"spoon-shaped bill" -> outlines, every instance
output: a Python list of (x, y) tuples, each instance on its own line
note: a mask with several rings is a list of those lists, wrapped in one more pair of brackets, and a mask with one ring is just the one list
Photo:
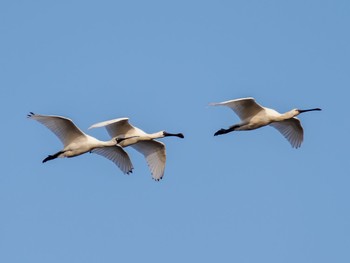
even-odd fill
[(184, 135), (181, 133), (174, 133), (176, 134), (172, 133), (169, 133), (164, 131), (163, 133), (164, 137), (171, 136), (175, 136), (180, 138), (184, 138)]
[(319, 108), (313, 108), (311, 109), (299, 110), (300, 114), (301, 113), (312, 111), (321, 111), (321, 109)]

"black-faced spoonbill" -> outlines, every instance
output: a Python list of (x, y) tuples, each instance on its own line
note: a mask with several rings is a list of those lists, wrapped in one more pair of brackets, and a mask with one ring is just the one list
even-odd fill
[(105, 141), (101, 141), (83, 132), (69, 119), (61, 116), (43, 115), (35, 114), (31, 112), (27, 117), (37, 121), (44, 125), (49, 129), (60, 139), (64, 146), (63, 150), (47, 157), (42, 162), (44, 163), (59, 157), (74, 157), (88, 152), (92, 152), (100, 155), (114, 162), (124, 173), (128, 174), (132, 172), (133, 167), (130, 159), (127, 153), (123, 149), (123, 148), (117, 145), (115, 140)]
[(170, 136), (175, 136), (180, 138), (184, 138), (184, 135), (181, 133), (173, 134), (165, 131), (161, 131), (156, 133), (148, 134), (136, 127), (135, 127), (129, 123), (128, 118), (120, 118), (102, 122), (93, 125), (88, 129), (100, 127), (105, 127), (107, 131), (111, 138), (115, 139), (120, 146), (124, 147), (131, 146), (139, 152), (145, 157), (152, 174), (153, 179), (159, 181), (163, 177), (165, 168), (166, 158), (166, 152), (165, 145), (161, 142), (154, 140), (156, 139), (165, 137)]
[(251, 130), (259, 128), (264, 126), (269, 125), (277, 129), (290, 143), (294, 148), (298, 148), (301, 146), (303, 139), (303, 129), (299, 119), (295, 117), (302, 113), (310, 111), (320, 111), (320, 108), (316, 108), (303, 110), (299, 109), (294, 109), (285, 113), (281, 114), (272, 109), (261, 106), (256, 102), (254, 98), (248, 97), (250, 98), (243, 98), (217, 103), (211, 103), (212, 106), (226, 106), (232, 109), (238, 116), (241, 120), (241, 122), (231, 126), (227, 129), (221, 129), (216, 132), (214, 136), (225, 134), (234, 131)]

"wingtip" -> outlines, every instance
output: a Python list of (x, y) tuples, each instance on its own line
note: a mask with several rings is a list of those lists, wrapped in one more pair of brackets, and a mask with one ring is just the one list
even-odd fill
[(29, 114), (27, 114), (27, 118), (30, 118), (35, 115), (33, 112), (29, 112)]
[(95, 125), (96, 124), (92, 125), (89, 127), (88, 126), (88, 130), (95, 128), (96, 128)]
[(119, 118), (105, 121), (97, 123), (94, 124), (89, 127), (88, 129), (97, 128), (99, 128), (107, 126), (111, 124), (113, 124), (117, 122), (124, 121), (126, 120), (127, 121), (130, 119), (126, 117), (121, 117), (123, 118)]
[(300, 143), (292, 144), (291, 143), (292, 148), (297, 149), (299, 149), (301, 147), (302, 143), (303, 142), (298, 142)]
[(124, 173), (128, 175), (129, 175), (133, 173), (133, 168), (128, 171)]
[(153, 177), (154, 181), (159, 182), (161, 180), (163, 179), (161, 178), (157, 178), (159, 179), (154, 178)]
[(160, 182), (158, 181), (162, 180), (164, 175), (162, 175), (162, 176), (158, 178), (153, 177), (151, 178), (155, 180), (154, 181)]

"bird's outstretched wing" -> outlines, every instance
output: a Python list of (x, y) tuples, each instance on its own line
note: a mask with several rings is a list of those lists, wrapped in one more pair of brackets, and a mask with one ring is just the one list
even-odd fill
[(301, 145), (303, 141), (303, 129), (301, 125), (300, 120), (295, 117), (293, 117), (293, 118), (278, 122), (274, 122), (269, 125), (275, 128), (289, 141), (293, 148), (299, 148)]
[(46, 126), (49, 129), (60, 139), (62, 143), (66, 146), (71, 142), (79, 137), (83, 137), (87, 136), (69, 119), (64, 117), (59, 116), (47, 115), (43, 115), (35, 114), (31, 112), (27, 117), (35, 120)]
[(264, 108), (256, 102), (254, 98), (248, 97), (250, 98), (243, 98), (232, 100), (216, 103), (210, 103), (211, 106), (226, 106), (231, 108), (238, 116), (242, 121), (250, 118), (255, 115), (259, 112), (263, 110), (264, 110)]
[(127, 174), (132, 173), (133, 167), (133, 166), (129, 157), (122, 147), (115, 145), (117, 146), (115, 146), (96, 148), (91, 151), (92, 152), (102, 156), (110, 160), (116, 164), (123, 172), (125, 174)]
[(143, 154), (147, 162), (149, 167), (152, 174), (153, 179), (158, 180), (162, 179), (162, 178), (164, 174), (166, 159), (166, 152), (165, 145), (161, 142), (154, 140), (150, 140), (148, 141), (141, 141), (131, 146), (132, 147), (142, 154)]
[(111, 138), (123, 137), (138, 136), (145, 134), (143, 131), (138, 128), (135, 127), (129, 123), (128, 118), (117, 118), (119, 119), (115, 119), (97, 123), (89, 127), (89, 129), (103, 127), (105, 127), (107, 131)]

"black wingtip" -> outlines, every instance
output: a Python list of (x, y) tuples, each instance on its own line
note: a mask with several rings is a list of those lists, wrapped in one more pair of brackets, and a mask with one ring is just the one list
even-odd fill
[(152, 178), (155, 179), (153, 180), (158, 182), (163, 179), (163, 177), (161, 177), (157, 179), (156, 178)]

